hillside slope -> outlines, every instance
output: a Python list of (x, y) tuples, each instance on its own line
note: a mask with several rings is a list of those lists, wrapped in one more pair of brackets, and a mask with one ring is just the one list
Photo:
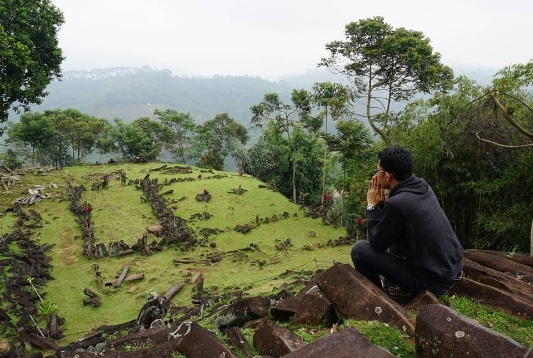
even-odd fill
[[(150, 163), (146, 164), (126, 164), (73, 167), (64, 169), (26, 172), (0, 199), (0, 209), (5, 213), (0, 219), (1, 234), (8, 235), (17, 219), (17, 212), (11, 212), (12, 202), (21, 202), (30, 195), (28, 190), (38, 188), (41, 200), (30, 206), (22, 206), (23, 213), (34, 212), (41, 218), (39, 223), (31, 223), (29, 237), (43, 245), (53, 245), (49, 252), (53, 269), (53, 280), (40, 289), (57, 308), (58, 315), (65, 319), (64, 329), (68, 341), (79, 338), (102, 324), (115, 324), (135, 319), (150, 292), (163, 293), (178, 282), (187, 283), (175, 300), (175, 305), (189, 305), (199, 289), (190, 281), (193, 275), (200, 273), (203, 279), (202, 294), (221, 294), (225, 292), (242, 291), (249, 294), (270, 292), (283, 284), (282, 273), (288, 270), (296, 272), (327, 267), (335, 260), (349, 261), (349, 247), (327, 244), (346, 234), (344, 229), (333, 227), (306, 216), (305, 211), (252, 177), (228, 172), (205, 172), (195, 168)], [(162, 224), (161, 211), (172, 213), (186, 228), (179, 232), (192, 234), (169, 244), (162, 244), (162, 238), (148, 232), (148, 227)], [(164, 197), (164, 206), (156, 210), (138, 183), (146, 176), (155, 181)], [(98, 286), (97, 275), (105, 283), (114, 281), (126, 265), (130, 274), (141, 274), (145, 278), (120, 286)], [(78, 216), (73, 210), (73, 189), (83, 187), (77, 200), (82, 206), (91, 205), (90, 226), (87, 218)], [(96, 309), (83, 305), (85, 288), (101, 295), (102, 304)], [(89, 228), (93, 246), (103, 244), (110, 256), (87, 255)], [(144, 246), (138, 251), (119, 250), (112, 254), (120, 241), (132, 249), (144, 239)], [(121, 171), (128, 176), (124, 186), (119, 179)], [(109, 185), (103, 189), (98, 188), (107, 175)], [(206, 191), (211, 196), (207, 202), (200, 197)]]
[[(333, 227), (308, 216), (308, 210), (292, 203), (255, 178), (237, 173), (206, 171), (192, 167), (159, 163), (79, 166), (62, 169), (36, 168), (3, 176), (4, 184), (0, 204), (0, 265), (3, 285), (0, 289), (3, 299), (0, 305), (0, 354), (8, 342), (29, 342), (45, 350), (58, 351), (59, 347), (83, 346), (89, 352), (98, 341), (117, 345), (107, 352), (112, 356), (143, 356), (160, 349), (137, 340), (140, 334), (151, 339), (160, 332), (165, 342), (170, 331), (185, 321), (201, 322), (207, 328), (217, 328), (239, 317), (230, 314), (224, 309), (257, 302), (266, 320), (271, 305), (299, 291), (297, 298), (306, 301), (296, 307), (327, 312), (329, 325), (322, 325), (323, 316), (306, 316), (312, 321), (304, 327), (294, 324), (290, 327), (309, 342), (333, 332), (355, 326), (375, 345), (385, 347), (398, 356), (414, 356), (413, 333), (414, 323), (410, 323), (409, 337), (392, 323), (390, 313), (405, 315), (404, 309), (366, 279), (359, 277), (350, 262), (349, 250), (356, 237), (347, 237), (344, 229)], [(464, 262), (464, 276), (441, 301), (477, 321), (476, 331), (505, 340), (522, 352), (532, 345), (533, 290), (529, 282), (533, 277), (533, 262), (530, 256), (468, 250)], [(146, 316), (155, 301), (150, 297), (164, 298), (169, 328), (131, 332)], [(477, 336), (469, 330), (460, 347), (475, 347)], [(426, 294), (417, 301), (423, 305), (440, 303)], [(279, 307), (270, 314), (281, 321), (288, 319)], [(247, 329), (255, 338), (262, 321)], [(515, 338), (526, 347), (495, 333), (492, 329)], [(472, 323), (466, 318), (459, 318), (465, 332)], [(314, 300), (324, 292), (330, 303)], [(210, 340), (213, 336), (209, 329), (201, 328)], [(320, 279), (322, 272), (329, 273), (330, 279)], [(244, 318), (250, 320), (247, 309), (244, 305)], [(65, 357), (78, 354), (66, 351)], [(428, 335), (439, 341), (429, 330)], [(460, 315), (448, 309), (448, 314)]]

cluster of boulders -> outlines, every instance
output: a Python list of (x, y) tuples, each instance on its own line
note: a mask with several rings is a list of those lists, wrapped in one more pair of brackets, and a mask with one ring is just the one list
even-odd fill
[[(417, 357), (526, 357), (531, 353), (531, 349), (466, 317), (442, 303), (429, 292), (423, 292), (404, 305), (400, 305), (348, 264), (336, 263), (326, 270), (316, 273), (298, 293), (292, 294), (286, 289), (275, 295), (238, 298), (228, 305), (215, 307), (204, 315), (213, 317), (212, 325), (224, 335), (222, 339), (193, 319), (192, 315), (172, 321), (162, 319), (161, 315), (151, 323), (144, 322), (144, 329), (131, 330), (130, 334), (114, 340), (107, 340), (98, 334), (56, 351), (55, 357), (92, 357), (96, 342), (100, 345), (98, 355), (112, 357), (167, 357), (177, 352), (189, 358), (202, 357), (251, 357), (258, 353), (263, 357), (390, 357), (395, 354), (372, 344), (355, 328), (343, 324), (346, 318), (383, 322), (398, 329), (410, 340), (414, 342)], [(533, 287), (523, 279), (533, 271), (533, 259), (527, 255), (506, 256), (501, 252), (466, 250), (464, 277), (454, 286), (452, 294), (462, 295), (483, 301), (487, 304), (524, 319), (533, 319)], [(330, 333), (307, 344), (293, 331), (301, 326), (316, 327), (330, 327)], [(243, 336), (243, 326), (253, 330), (252, 344)], [(172, 309), (162, 305), (161, 312)]]
[(162, 239), (159, 243), (159, 247), (172, 246), (178, 246), (188, 248), (200, 244), (200, 242), (196, 237), (194, 231), (183, 218), (175, 215), (172, 209), (168, 204), (167, 200), (159, 193), (160, 187), (157, 178), (151, 180), (148, 173), (140, 183), (140, 187), (147, 201), (151, 206), (154, 214), (160, 222), (161, 228), (160, 234)]
[[(30, 209), (28, 213), (24, 212), (19, 203), (15, 203), (11, 209), (17, 217), (17, 222), (13, 232), (1, 236), (0, 241), (0, 278), (3, 286), (0, 310), (0, 337), (14, 336), (18, 338), (11, 351), (17, 356), (23, 356), (16, 352), (24, 352), (25, 345), (31, 345), (41, 349), (56, 350), (60, 347), (55, 341), (64, 337), (61, 327), (63, 319), (58, 316), (52, 303), (46, 299), (44, 288), (47, 282), (52, 279), (51, 272), (53, 268), (50, 257), (46, 254), (53, 246), (40, 244), (31, 239), (32, 229), (40, 227), (41, 216), (35, 211)], [(11, 250), (9, 245), (16, 245), (17, 250)], [(0, 357), (5, 356), (0, 350)], [(7, 357), (11, 356), (7, 353)]]

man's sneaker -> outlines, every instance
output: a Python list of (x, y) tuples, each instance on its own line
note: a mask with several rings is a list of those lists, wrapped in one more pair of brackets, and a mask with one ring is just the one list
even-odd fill
[(399, 304), (403, 305), (409, 302), (413, 298), (413, 294), (411, 292), (401, 288), (399, 285), (394, 284), (385, 278), (383, 278), (382, 283), (383, 289), (388, 296)]

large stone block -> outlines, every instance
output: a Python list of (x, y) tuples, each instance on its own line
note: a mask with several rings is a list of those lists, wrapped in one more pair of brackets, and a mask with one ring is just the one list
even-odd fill
[(319, 286), (314, 286), (308, 290), (305, 295), (301, 296), (299, 308), (294, 315), (292, 323), (298, 325), (298, 324), (317, 325), (323, 324), (329, 326), (334, 323), (338, 322), (339, 318), (332, 304), (318, 287)]
[(469, 250), (465, 250), (464, 256), (467, 258), (480, 264), (494, 269), (503, 272), (509, 273), (513, 275), (528, 275), (533, 274), (533, 267), (520, 263), (498, 253), (499, 252), (494, 251), (467, 249)]
[(381, 290), (377, 287), (364, 276), (348, 264), (336, 263), (331, 267), (320, 275), (318, 281), (318, 287), (332, 303), (340, 315), (345, 317), (349, 317), (361, 320), (376, 320), (393, 326), (410, 335), (414, 334), (415, 323), (413, 318), (404, 307), (393, 301)]
[[(104, 352), (100, 354), (85, 352), (62, 351), (57, 353), (54, 357), (63, 358), (82, 358), (100, 356), (114, 358), (153, 358), (170, 357), (175, 352), (181, 353), (189, 358), (220, 357), (233, 358), (238, 357), (216, 339), (213, 333), (194, 322), (179, 323), (176, 327), (169, 329), (156, 328), (142, 331), (131, 334), (106, 346)], [(126, 345), (130, 347), (126, 350)]]
[(427, 290), (421, 292), (412, 299), (405, 307), (408, 311), (418, 311), (420, 308), (425, 306), (429, 304), (440, 304), (440, 302), (436, 296), (434, 294)]
[(270, 298), (256, 296), (258, 297), (251, 297), (237, 300), (220, 313), (219, 317), (214, 322), (216, 326), (220, 329), (228, 328), (236, 326), (241, 327), (247, 322), (253, 320), (266, 317), (268, 315), (270, 308)]
[(254, 332), (253, 340), (255, 348), (263, 355), (267, 355), (275, 358), (284, 356), (285, 355), (300, 348), (305, 345), (301, 338), (292, 331), (288, 329), (269, 322), (268, 322)]
[(107, 347), (110, 349), (124, 350), (123, 349), (128, 346), (151, 346), (159, 344), (168, 341), (168, 330), (164, 328), (160, 327), (149, 328), (151, 329), (142, 330), (137, 332), (131, 333), (124, 337), (119, 338), (110, 342), (108, 342)]
[(169, 340), (177, 340), (176, 350), (189, 358), (221, 357), (230, 358), (237, 357), (233, 353), (220, 342), (216, 338), (213, 333), (194, 322), (185, 322), (176, 327), (169, 335)]
[(415, 340), (417, 357), (438, 357), (449, 358), (478, 357), (482, 358), (489, 357), (523, 358), (529, 353), (528, 349), (510, 338), (482, 326), (475, 321), (465, 317), (447, 306), (441, 305), (427, 305), (419, 310), (416, 322), (416, 333)]
[(380, 358), (395, 357), (391, 353), (384, 349), (373, 345), (368, 342), (365, 337), (354, 328), (348, 327), (339, 332), (333, 333), (318, 339), (308, 344), (303, 347), (282, 357), (285, 358), (324, 358), (329, 357), (342, 358), (365, 357)]
[(237, 350), (241, 352), (246, 357), (253, 357), (252, 350), (251, 346), (242, 332), (239, 327), (233, 327), (228, 329), (223, 333), (226, 335), (228, 343)]
[(455, 283), (450, 293), (454, 293), (460, 296), (465, 296), (479, 302), (521, 318), (529, 319), (533, 319), (533, 300), (529, 300), (523, 297), (498, 288), (493, 287), (467, 278), (464, 278)]
[(524, 280), (497, 270), (480, 264), (467, 258), (463, 258), (463, 269), (465, 277), (505, 291), (529, 298), (529, 299), (533, 299), (533, 286)]
[(271, 315), (274, 319), (283, 321), (291, 319), (300, 308), (301, 303), (299, 298), (295, 296), (291, 296), (277, 302), (274, 306), (271, 307), (270, 312)]

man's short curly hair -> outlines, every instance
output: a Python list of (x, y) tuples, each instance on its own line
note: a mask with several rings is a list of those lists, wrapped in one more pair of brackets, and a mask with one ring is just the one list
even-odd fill
[(412, 175), (413, 169), (412, 158), (410, 153), (407, 149), (400, 147), (389, 147), (378, 153), (379, 163), (384, 171), (391, 173), (398, 181), (402, 181), (408, 178)]

